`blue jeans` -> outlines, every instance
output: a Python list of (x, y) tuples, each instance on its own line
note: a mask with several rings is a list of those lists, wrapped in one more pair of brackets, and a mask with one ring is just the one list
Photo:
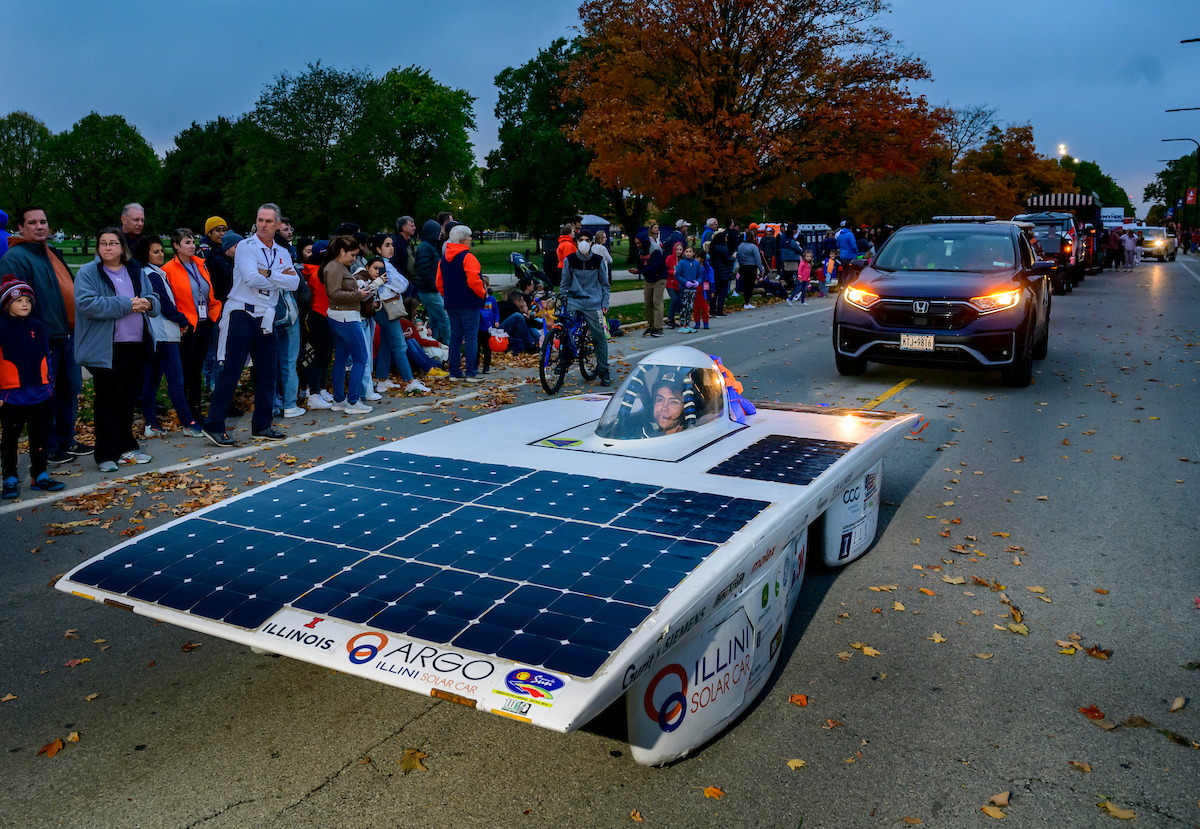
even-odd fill
[[(221, 321), (225, 331), (224, 359), (219, 364), (214, 390), (204, 426), (205, 431), (215, 434), (226, 433), (226, 418), (240, 380), (247, 356), (251, 357), (255, 366), (255, 402), (252, 420), (252, 433), (258, 434), (271, 429), (275, 391), (275, 367), (277, 363), (277, 339), (274, 332), (263, 333), (260, 319), (242, 310), (233, 310)], [(222, 335), (219, 331), (214, 340), (219, 343)]]
[(382, 309), (375, 314), (375, 322), (381, 333), (381, 340), (375, 364), (375, 378), (379, 381), (387, 380), (390, 376), (391, 366), (394, 362), (403, 380), (407, 383), (413, 380), (412, 370), (408, 360), (406, 340), (399, 320), (390, 320), (385, 309)]
[(478, 356), (478, 332), (480, 313), (478, 309), (447, 309), (450, 323), (449, 352), (449, 374), (453, 377), (463, 377), (463, 368), (461, 352), (465, 344), (466, 376), (472, 377), (476, 376)]
[(422, 347), (414, 339), (406, 339), (406, 347), (410, 368), (414, 367), (423, 374), (434, 368), (440, 367), (438, 362), (427, 355)]
[(667, 292), (670, 299), (667, 316), (668, 322), (674, 325), (677, 314), (682, 310), (682, 301), (679, 290), (667, 288)]
[(363, 375), (360, 386), (359, 397), (365, 397), (371, 394), (374, 390), (372, 382), (372, 361), (373, 341), (372, 320), (365, 318), (359, 323), (364, 343), (365, 353), (365, 361)]
[(536, 351), (538, 346), (536, 338), (529, 329), (527, 321), (521, 313), (515, 312), (501, 323), (501, 327), (509, 334), (509, 353), (522, 353), (528, 351)]
[(296, 408), (299, 385), (299, 379), (297, 371), (297, 363), (300, 347), (300, 322), (298, 320), (289, 326), (276, 328), (275, 332), (278, 339), (278, 371), (277, 388), (279, 392), (279, 404), (282, 409)]
[(426, 309), (430, 328), (439, 342), (448, 344), (451, 332), (449, 315), (444, 305), (444, 300), (441, 294), (437, 292), (424, 292), (418, 291), (418, 297)]
[(49, 373), (54, 386), (52, 417), (48, 447), (50, 458), (63, 453), (75, 442), (79, 396), (82, 392), (82, 372), (74, 357), (73, 334), (65, 338), (51, 339), (49, 345), (50, 358)]
[[(328, 323), (334, 335), (335, 343), (334, 364), (332, 380), (332, 391), (334, 399), (339, 403), (345, 400), (352, 404), (359, 402), (360, 391), (367, 361), (366, 344), (360, 324), (356, 322), (343, 322), (329, 318)], [(349, 393), (346, 389), (346, 360), (348, 356), (351, 361), (349, 384)]]
[(160, 427), (157, 415), (157, 394), (162, 376), (166, 377), (169, 398), (182, 426), (186, 427), (195, 424), (195, 418), (186, 401), (181, 357), (178, 343), (164, 342), (157, 345), (155, 349), (155, 357), (145, 362), (142, 404), (146, 425), (156, 429)]

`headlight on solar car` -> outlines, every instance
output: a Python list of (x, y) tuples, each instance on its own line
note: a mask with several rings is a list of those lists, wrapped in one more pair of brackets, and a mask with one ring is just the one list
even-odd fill
[(879, 301), (879, 297), (869, 292), (854, 288), (848, 288), (844, 294), (846, 301), (853, 305), (862, 309), (867, 310)]
[(1015, 306), (1019, 303), (1022, 291), (1014, 290), (983, 296), (971, 298), (969, 303), (982, 313), (989, 313), (1007, 309)]

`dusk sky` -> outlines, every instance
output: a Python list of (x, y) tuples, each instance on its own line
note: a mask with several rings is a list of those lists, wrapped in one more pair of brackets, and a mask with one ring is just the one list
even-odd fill
[[(395, 66), (419, 65), (443, 84), (466, 89), (477, 98), (475, 148), (480, 161), (497, 143), (494, 76), (505, 67), (522, 64), (557, 36), (571, 37), (578, 18), (572, 2), (533, 0), (515, 4), (469, 0), (453, 4), (397, 3), (367, 0), (348, 6), (304, 0), (269, 5), (215, 0), (186, 7), (199, 13), (185, 16), (175, 6), (129, 0), (121, 5), (59, 0), (20, 4), (4, 0), (0, 53), (0, 114), (26, 109), (58, 133), (91, 111), (125, 116), (163, 155), (180, 129), (224, 115), (232, 118), (251, 109), (265, 85), (281, 72), (297, 73), (316, 60), (338, 68), (365, 68), (378, 75)], [(1075, 158), (1095, 161), (1125, 189), (1142, 216), (1142, 189), (1162, 166), (1158, 159), (1179, 157), (1193, 148), (1190, 143), (1161, 144), (1161, 138), (1200, 137), (1200, 112), (1165, 113), (1166, 108), (1200, 106), (1200, 43), (1180, 44), (1181, 39), (1200, 37), (1200, 4), (1195, 0), (1152, 0), (1143, 4), (1102, 0), (1080, 3), (1015, 0), (1004, 4), (975, 0), (896, 0), (880, 21), (908, 51), (925, 60), (935, 80), (916, 86), (933, 104), (985, 104), (997, 108), (1000, 123), (1032, 123), (1040, 151), (1052, 155), (1063, 142)]]

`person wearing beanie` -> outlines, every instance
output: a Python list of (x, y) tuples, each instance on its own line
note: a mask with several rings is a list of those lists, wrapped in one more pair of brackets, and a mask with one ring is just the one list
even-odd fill
[(224, 219), (218, 216), (211, 216), (205, 222), (203, 238), (199, 241), (196, 254), (206, 261), (212, 252), (221, 253), (221, 241), (227, 230), (227, 225)]
[(23, 429), (28, 429), (32, 489), (50, 492), (62, 490), (66, 485), (50, 477), (47, 472), (50, 433), (53, 422), (53, 392), (50, 376), (49, 338), (43, 324), (31, 316), (35, 295), (31, 286), (10, 275), (0, 280), (0, 470), (3, 499), (19, 498), (18, 459), (18, 442)]

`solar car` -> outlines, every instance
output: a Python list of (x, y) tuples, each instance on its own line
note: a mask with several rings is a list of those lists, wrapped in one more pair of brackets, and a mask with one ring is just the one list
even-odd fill
[(833, 325), (833, 343), (837, 368), (842, 375), (862, 375), (870, 362), (949, 368), (1000, 370), (1004, 383), (1018, 388), (1030, 384), (1033, 360), (1047, 355), (1052, 291), (1049, 276), (1054, 263), (1037, 261), (1020, 227), (1012, 222), (956, 217), (952, 220), (902, 228), (890, 237), (873, 260), (850, 274), (850, 282), (836, 300)]
[(555, 399), (471, 419), (316, 467), (214, 505), (129, 540), (83, 563), (56, 583), (61, 591), (200, 632), (560, 733), (577, 730), (623, 697), (632, 756), (641, 764), (661, 764), (685, 755), (725, 729), (760, 694), (777, 662), (810, 557), (838, 567), (861, 557), (875, 537), (885, 455), (912, 427), (918, 415), (746, 402), (737, 393), (736, 380), (707, 354), (675, 345), (647, 355), (614, 394)]

